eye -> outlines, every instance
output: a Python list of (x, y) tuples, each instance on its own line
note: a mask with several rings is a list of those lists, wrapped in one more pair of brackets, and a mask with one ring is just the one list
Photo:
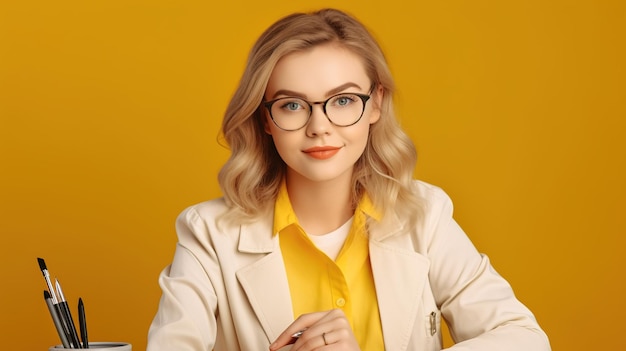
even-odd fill
[(355, 102), (358, 97), (355, 96), (351, 94), (345, 94), (343, 95), (339, 95), (331, 99), (330, 103), (332, 106), (343, 107), (347, 106)]
[(299, 100), (285, 100), (280, 103), (280, 107), (282, 110), (291, 111), (298, 111), (304, 109), (303, 103)]

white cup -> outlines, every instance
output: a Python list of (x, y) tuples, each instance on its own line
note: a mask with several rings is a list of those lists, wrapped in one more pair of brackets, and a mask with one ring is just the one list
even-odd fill
[[(132, 347), (131, 344), (122, 342), (89, 342), (89, 349), (97, 349), (100, 351), (132, 351)], [(49, 348), (49, 351), (67, 351), (68, 349), (63, 347), (62, 345), (57, 345)]]

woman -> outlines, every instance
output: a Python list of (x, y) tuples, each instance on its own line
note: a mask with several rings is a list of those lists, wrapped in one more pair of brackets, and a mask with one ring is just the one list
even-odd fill
[(530, 311), (517, 301), (508, 283), (493, 270), (486, 256), (479, 254), (452, 217), (452, 203), (441, 189), (412, 179), (416, 156), (414, 146), (395, 120), (392, 103), (393, 81), (379, 46), (361, 23), (340, 11), (329, 9), (307, 14), (295, 14), (279, 20), (261, 35), (250, 54), (246, 70), (225, 114), (222, 132), (232, 151), (218, 178), (225, 197), (190, 207), (177, 220), (178, 243), (173, 262), (160, 275), (163, 297), (149, 333), (148, 350), (277, 350), (292, 343), (291, 350), (441, 350), (441, 318), (446, 319), (456, 344), (450, 350), (550, 350), (549, 342)]

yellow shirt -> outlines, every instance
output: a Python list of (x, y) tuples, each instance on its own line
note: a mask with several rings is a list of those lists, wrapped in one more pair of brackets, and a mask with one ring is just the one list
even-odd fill
[(291, 205), (284, 183), (275, 202), (274, 233), (279, 235), (280, 245), (286, 269), (294, 313), (294, 318), (302, 314), (340, 308), (345, 313), (357, 340), (362, 350), (383, 350), (384, 346), (377, 300), (369, 256), (368, 241), (366, 229), (366, 216), (376, 217), (376, 213), (368, 197), (364, 196), (358, 205), (350, 231), (335, 262), (317, 248), (311, 241), (300, 226)]

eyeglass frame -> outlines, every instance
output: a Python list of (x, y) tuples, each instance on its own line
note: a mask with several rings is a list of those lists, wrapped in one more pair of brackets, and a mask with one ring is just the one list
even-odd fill
[[(340, 127), (349, 127), (359, 122), (364, 114), (367, 102), (368, 102), (375, 87), (375, 84), (370, 90), (370, 94), (355, 93), (345, 92), (336, 94), (331, 96), (325, 100), (311, 102), (303, 98), (292, 96), (283, 97), (272, 100), (271, 101), (263, 102), (263, 104), (268, 111), (273, 122), (279, 129), (286, 131), (296, 131), (301, 129), (308, 125), (309, 122), (313, 113), (313, 105), (322, 105), (322, 110), (325, 116), (331, 124)], [(294, 129), (286, 129), (280, 126), (275, 120), (272, 113), (272, 106), (277, 102), (284, 99), (288, 99), (290, 98), (294, 98), (304, 101), (309, 107), (309, 114), (305, 122), (301, 127)], [(363, 102), (362, 111), (359, 117), (353, 122), (346, 125), (341, 125), (334, 122), (328, 115), (326, 110), (326, 106), (331, 99), (332, 99), (342, 95), (354, 95), (360, 98)]]

